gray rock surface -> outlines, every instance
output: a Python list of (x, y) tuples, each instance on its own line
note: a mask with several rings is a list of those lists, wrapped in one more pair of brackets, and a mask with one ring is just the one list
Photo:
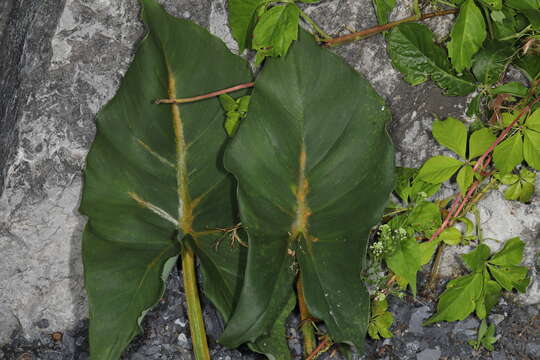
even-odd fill
[[(84, 220), (77, 212), (82, 183), (81, 176), (85, 156), (94, 135), (94, 116), (113, 95), (133, 56), (136, 43), (144, 32), (138, 18), (137, 0), (52, 0), (41, 2), (5, 0), (0, 4), (0, 37), (4, 51), (0, 53), (0, 252), (0, 345), (0, 359), (15, 359), (26, 351), (41, 359), (86, 359), (88, 355), (83, 319), (87, 316), (80, 255), (80, 239)], [(429, 83), (414, 88), (402, 81), (400, 74), (391, 66), (381, 35), (337, 48), (336, 52), (367, 77), (380, 94), (386, 98), (395, 119), (391, 128), (398, 152), (398, 163), (405, 166), (419, 166), (425, 159), (444, 150), (435, 143), (429, 131), (434, 114), (464, 116), (466, 98), (443, 96), (440, 90)], [(448, 323), (422, 332), (419, 323), (433, 305), (411, 302), (392, 304), (397, 317), (396, 339), (368, 343), (368, 353), (383, 357), (415, 358), (440, 346), (442, 356), (473, 357), (462, 331), (457, 331), (459, 346), (447, 338), (456, 328)], [(535, 263), (539, 240), (540, 196), (536, 195), (530, 205), (505, 202), (499, 192), (494, 192), (480, 205), (485, 238), (503, 240), (520, 235), (527, 243), (526, 264), (531, 266), (535, 281), (521, 301), (532, 304), (540, 302), (540, 290)], [(189, 337), (182, 309), (181, 288), (178, 278), (173, 276), (165, 300), (145, 320), (145, 335), (132, 346), (127, 359), (190, 359)], [(330, 33), (346, 32), (345, 27), (359, 29), (376, 25), (374, 14), (369, 0), (327, 0), (308, 8), (308, 12)], [(230, 49), (236, 49), (227, 27), (225, 0), (161, 0), (171, 13), (197, 22), (225, 40)], [(525, 332), (538, 326), (538, 315), (528, 315), (527, 308), (515, 310), (509, 305), (502, 305), (499, 314), (505, 318), (501, 323), (505, 333), (511, 335), (515, 324), (529, 337), (527, 346), (522, 342), (503, 343), (498, 350), (512, 354), (534, 354), (540, 339)], [(216, 359), (249, 359), (248, 352), (225, 351), (215, 344), (220, 322), (209, 306), (204, 313), (209, 320), (211, 342)], [(452, 275), (463, 269), (455, 251), (446, 251), (443, 261), (443, 275)], [(433, 19), (428, 23), (441, 38), (447, 32), (453, 17)], [(399, 5), (392, 16), (398, 18), (408, 15), (407, 1), (398, 1)], [(49, 335), (57, 330), (64, 333), (63, 341), (54, 342)], [(298, 334), (291, 327), (292, 348), (297, 349)], [(490, 240), (489, 245), (496, 249), (500, 243)]]

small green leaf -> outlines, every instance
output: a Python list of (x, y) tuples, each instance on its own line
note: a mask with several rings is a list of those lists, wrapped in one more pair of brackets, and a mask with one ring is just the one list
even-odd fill
[(377, 18), (380, 25), (387, 24), (389, 20), (389, 16), (394, 8), (396, 4), (396, 0), (373, 0), (373, 5), (374, 5)]
[(238, 44), (240, 52), (251, 46), (252, 33), (255, 26), (257, 10), (261, 7), (269, 2), (265, 0), (228, 0), (229, 25), (230, 25), (232, 35)]
[(502, 85), (490, 90), (491, 94), (495, 95), (502, 94), (508, 94), (519, 97), (526, 97), (528, 93), (528, 88), (522, 84), (518, 82), (510, 82), (503, 85)]
[(405, 75), (405, 80), (413, 85), (417, 85), (424, 82), (430, 77), (440, 87), (446, 90), (446, 95), (466, 95), (474, 91), (476, 87), (474, 83), (469, 79), (464, 77), (458, 77), (452, 72), (451, 65), (444, 50), (434, 42), (434, 35), (428, 27), (422, 24), (412, 23), (405, 23), (394, 28), (390, 33), (388, 37), (388, 51), (395, 67)]
[(446, 147), (458, 154), (461, 158), (466, 159), (467, 133), (467, 128), (462, 122), (452, 117), (450, 117), (443, 121), (437, 120), (432, 124), (432, 133), (435, 138), (441, 145)]
[(526, 203), (530, 202), (534, 194), (535, 189), (534, 185), (523, 181), (522, 186), (522, 190), (519, 198), (519, 202)]
[(506, 241), (501, 249), (495, 254), (490, 258), (489, 263), (496, 265), (517, 265), (521, 263), (525, 244), (521, 241), (519, 237), (515, 237)]
[(477, 80), (486, 85), (492, 85), (497, 82), (511, 60), (514, 53), (513, 47), (507, 42), (501, 42), (494, 40), (490, 40), (483, 46), (473, 59), (473, 65), (472, 70)]
[(436, 229), (440, 226), (441, 222), (441, 215), (438, 207), (435, 203), (427, 201), (422, 201), (413, 208), (407, 217), (407, 223), (415, 232), (420, 233), (425, 233)]
[[(516, 119), (519, 114), (519, 112), (505, 112), (501, 114), (501, 122), (502, 126), (507, 127)], [(523, 121), (521, 120), (517, 122), (516, 123)]]
[(505, 0), (505, 5), (512, 8), (520, 10), (535, 9), (540, 9), (540, 2), (537, 0)]
[(248, 112), (249, 104), (250, 100), (250, 96), (248, 95), (241, 97), (237, 100), (236, 101), (238, 105), (238, 111), (245, 114), (246, 113)]
[(460, 231), (456, 228), (455, 227), (451, 227), (446, 229), (441, 233), (439, 237), (442, 241), (448, 245), (452, 246), (457, 245), (462, 241), (462, 235)]
[(421, 269), (422, 265), (418, 256), (419, 250), (419, 245), (413, 237), (409, 237), (402, 241), (397, 244), (397, 249), (389, 256), (385, 257), (386, 264), (396, 275), (404, 279), (409, 285), (414, 296), (416, 296), (416, 292), (417, 272)]
[(394, 191), (405, 203), (415, 202), (432, 196), (440, 190), (440, 184), (432, 184), (416, 179), (418, 171), (417, 169), (401, 167), (397, 167), (397, 179)]
[(496, 168), (504, 174), (511, 172), (513, 169), (523, 161), (523, 141), (520, 132), (503, 141), (495, 148), (493, 157)]
[(499, 21), (495, 21), (492, 23), (493, 27), (494, 34), (495, 39), (500, 40), (507, 37), (513, 36), (517, 31), (517, 25), (515, 17), (516, 14), (514, 10), (507, 7), (503, 7), (503, 9), (499, 12), (503, 13), (504, 19), (499, 13), (498, 18)]
[(437, 240), (429, 241), (425, 241), (419, 244), (419, 249), (420, 251), (418, 256), (420, 261), (420, 264), (423, 265), (428, 264), (431, 259), (439, 243), (439, 239), (435, 239)]
[(386, 299), (379, 301), (375, 299), (372, 303), (372, 312), (370, 320), (368, 327), (368, 332), (371, 338), (377, 340), (381, 338), (390, 338), (394, 335), (389, 330), (394, 320), (393, 315), (387, 311), (388, 307), (388, 303)]
[(505, 18), (506, 20), (506, 16), (503, 11), (495, 10), (497, 11), (492, 11), (490, 14), (491, 19), (496, 22), (501, 23), (502, 23)]
[(489, 314), (494, 306), (497, 305), (500, 299), (502, 289), (498, 283), (494, 281), (489, 278), (489, 272), (486, 270), (484, 270), (484, 280), (485, 278), (484, 287), (484, 303), (486, 314)]
[(487, 36), (486, 25), (481, 11), (473, 0), (467, 0), (461, 5), (459, 14), (451, 32), (451, 39), (447, 44), (449, 56), (456, 71), (461, 72), (471, 67), (473, 57), (479, 50)]
[(534, 185), (536, 181), (536, 173), (528, 170), (526, 168), (522, 168), (520, 171), (520, 178), (524, 181)]
[(481, 272), (484, 267), (485, 262), (489, 257), (491, 253), (490, 249), (486, 244), (481, 244), (472, 251), (466, 254), (462, 255), (462, 258), (466, 265), (474, 272)]
[(524, 136), (524, 140), (523, 155), (526, 162), (533, 168), (540, 171), (540, 132), (535, 131), (527, 129), (523, 131)]
[(219, 99), (221, 104), (225, 110), (226, 111), (234, 111), (237, 109), (237, 105), (236, 101), (229, 95), (227, 94), (223, 94), (219, 96)]
[(472, 99), (468, 105), (466, 113), (466, 115), (470, 117), (477, 116), (481, 113), (481, 106), (483, 95), (481, 93), (472, 98)]
[(540, 30), (540, 10), (522, 10), (521, 13), (525, 15), (525, 17), (529, 20), (531, 27), (535, 30)]
[(259, 59), (259, 63), (266, 56), (282, 56), (286, 54), (293, 41), (297, 39), (298, 35), (298, 28), (300, 13), (298, 7), (294, 4), (287, 4), (273, 7), (262, 15), (253, 32), (253, 42), (252, 47), (263, 55)]
[(506, 200), (517, 200), (520, 198), (522, 191), (522, 185), (520, 182), (516, 182), (507, 188), (504, 192), (504, 196)]
[(517, 182), (519, 180), (519, 176), (511, 173), (507, 174), (505, 174), (501, 176), (499, 175), (498, 179), (502, 184), (507, 185), (513, 184)]
[(240, 118), (241, 117), (240, 113), (236, 112), (228, 112), (227, 115), (224, 125), (226, 131), (228, 136), (233, 136), (239, 124)]
[(523, 286), (523, 280), (525, 280), (527, 276), (528, 270), (526, 267), (513, 265), (507, 266), (495, 266), (488, 263), (488, 268), (491, 274), (499, 284), (503, 288), (508, 291), (512, 291), (515, 287), (518, 291), (523, 292), (527, 285)]
[(502, 0), (480, 0), (480, 2), (493, 9), (499, 10), (502, 9), (503, 4)]
[(469, 140), (469, 152), (468, 159), (470, 160), (478, 157), (488, 150), (491, 145), (495, 142), (496, 138), (493, 134), (489, 128), (482, 128), (472, 133), (472, 134)]
[(540, 61), (538, 61), (538, 55), (527, 55), (517, 59), (514, 63), (524, 74), (530, 82), (540, 78)]
[(437, 312), (434, 316), (427, 320), (424, 324), (429, 324), (440, 321), (451, 321), (464, 320), (475, 310), (477, 301), (480, 297), (483, 283), (483, 278), (482, 274), (477, 272), (473, 274), (455, 279), (449, 282), (445, 290), (441, 295), (437, 307)]
[(474, 180), (474, 172), (472, 167), (468, 165), (467, 166), (463, 166), (458, 173), (456, 180), (458, 184), (461, 194), (465, 194), (473, 182)]
[(540, 132), (540, 109), (539, 109), (535, 111), (526, 119), (525, 126), (530, 129), (535, 131)]
[(510, 291), (514, 288), (521, 292), (524, 292), (528, 284), (527, 274), (528, 270), (526, 267), (517, 265), (521, 263), (525, 244), (517, 237), (507, 240), (502, 249), (491, 257), (488, 262), (488, 268), (490, 273), (503, 288)]
[(436, 156), (427, 160), (423, 165), (420, 170), (418, 175), (418, 179), (431, 183), (442, 183), (446, 181), (452, 177), (455, 173), (463, 164), (462, 162), (456, 159), (445, 156)]

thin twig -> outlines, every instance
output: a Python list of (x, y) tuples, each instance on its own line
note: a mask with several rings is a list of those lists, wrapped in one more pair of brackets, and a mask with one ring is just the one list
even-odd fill
[(333, 344), (328, 336), (317, 346), (317, 348), (307, 356), (305, 360), (313, 360), (317, 358), (321, 353), (323, 351), (330, 345)]
[(232, 87), (216, 91), (206, 94), (193, 97), (176, 99), (158, 99), (154, 101), (154, 104), (177, 104), (194, 102), (214, 97), (232, 92), (238, 91), (243, 89), (253, 87), (255, 82), (250, 82), (248, 83), (240, 84)]
[(443, 16), (452, 14), (456, 14), (460, 11), (457, 9), (451, 9), (449, 10), (445, 10), (419, 15), (421, 16), (415, 15), (396, 21), (391, 22), (383, 25), (379, 25), (371, 28), (356, 32), (342, 36), (326, 40), (322, 40), (325, 46), (329, 47), (338, 45), (343, 43), (365, 38), (391, 29), (392, 28), (401, 24), (409, 22), (420, 21), (435, 17)]
[(486, 151), (478, 160), (473, 169), (476, 172), (480, 167), (484, 167), (482, 164), (483, 162), (491, 153), (500, 142), (502, 142), (513, 127), (532, 107), (536, 102), (540, 101), (540, 97), (537, 97), (534, 101), (524, 108), (522, 110), (519, 114), (503, 131), (495, 141), (491, 145)]

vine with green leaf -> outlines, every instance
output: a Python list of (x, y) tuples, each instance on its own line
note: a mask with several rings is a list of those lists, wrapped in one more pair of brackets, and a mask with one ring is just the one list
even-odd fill
[[(153, 0), (141, 0), (143, 20), (149, 29), (114, 99), (98, 113), (96, 139), (88, 156), (81, 212), (90, 217), (83, 236), (85, 279), (90, 308), (90, 348), (94, 359), (117, 359), (138, 331), (142, 318), (163, 293), (166, 278), (178, 262), (182, 272), (195, 359), (210, 359), (199, 295), (199, 289), (219, 311), (226, 325), (219, 342), (231, 348), (244, 344), (272, 359), (291, 359), (285, 332), (286, 320), (298, 303), (305, 358), (312, 360), (333, 348), (350, 356), (350, 343), (361, 353), (366, 333), (373, 339), (392, 337), (388, 296), (417, 295), (417, 273), (431, 264), (431, 273), (422, 295), (434, 297), (445, 247), (468, 245), (474, 249), (461, 257), (469, 273), (450, 281), (438, 300), (437, 311), (426, 323), (463, 320), (474, 313), (481, 321), (477, 338), (470, 341), (472, 347), (493, 350), (496, 330), (486, 319), (504, 291), (525, 292), (529, 282), (527, 268), (521, 266), (524, 244), (519, 238), (503, 239), (501, 249), (494, 254), (484, 242), (477, 205), (488, 193), (502, 189), (507, 200), (528, 203), (535, 192), (536, 170), (540, 170), (540, 0), (435, 0), (426, 5), (413, 0), (410, 17), (389, 21), (396, 0), (373, 0), (379, 26), (338, 36), (330, 35), (307, 14), (313, 0), (228, 0), (229, 26), (241, 53), (248, 49), (255, 53), (254, 62), (258, 70), (255, 82), (246, 61), (228, 51), (223, 42), (193, 23), (170, 16)], [(448, 95), (471, 95), (466, 122), (452, 117), (433, 121), (432, 134), (437, 142), (453, 154), (430, 157), (419, 169), (395, 167), (393, 149), (385, 127), (390, 117), (388, 109), (366, 80), (327, 48), (383, 33), (392, 63), (413, 86), (431, 79)], [(422, 20), (458, 14), (449, 38), (437, 43), (433, 33)], [(504, 81), (509, 66), (518, 68), (526, 81)], [(440, 190), (443, 184), (457, 184), (457, 194), (442, 198)], [(197, 282), (197, 271), (202, 272), (202, 285)]]

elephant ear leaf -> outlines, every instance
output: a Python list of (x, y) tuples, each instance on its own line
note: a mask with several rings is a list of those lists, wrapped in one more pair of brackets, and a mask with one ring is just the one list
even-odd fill
[(227, 240), (217, 250), (214, 246), (223, 233), (219, 230), (233, 225), (232, 182), (229, 175), (217, 165), (227, 137), (221, 125), (225, 116), (217, 99), (183, 105), (152, 105), (152, 99), (191, 96), (249, 81), (250, 75), (246, 62), (228, 51), (220, 40), (193, 23), (170, 16), (154, 0), (142, 0), (142, 17), (150, 32), (142, 41), (115, 97), (102, 109), (97, 118), (97, 134), (87, 159), (81, 213), (89, 217), (83, 236), (83, 256), (86, 288), (90, 306), (90, 347), (93, 359), (119, 359), (124, 348), (139, 331), (139, 324), (146, 311), (158, 301), (163, 293), (165, 280), (181, 250), (180, 238), (191, 238), (186, 244), (199, 255), (205, 276), (205, 292), (223, 314), (228, 315), (232, 310), (242, 253), (229, 247)]
[(237, 179), (240, 216), (249, 236), (247, 265), (240, 300), (220, 340), (225, 346), (234, 347), (246, 341), (253, 341), (267, 334), (284, 309), (293, 290), (292, 284), (299, 269), (304, 288), (306, 303), (311, 314), (324, 321), (335, 342), (348, 342), (362, 349), (369, 318), (369, 297), (360, 275), (363, 266), (370, 228), (378, 221), (393, 187), (394, 151), (385, 127), (390, 115), (383, 102), (364, 78), (331, 52), (318, 46), (311, 35), (302, 30), (286, 56), (269, 61), (258, 77), (251, 99), (249, 113), (225, 153), (225, 166)]

